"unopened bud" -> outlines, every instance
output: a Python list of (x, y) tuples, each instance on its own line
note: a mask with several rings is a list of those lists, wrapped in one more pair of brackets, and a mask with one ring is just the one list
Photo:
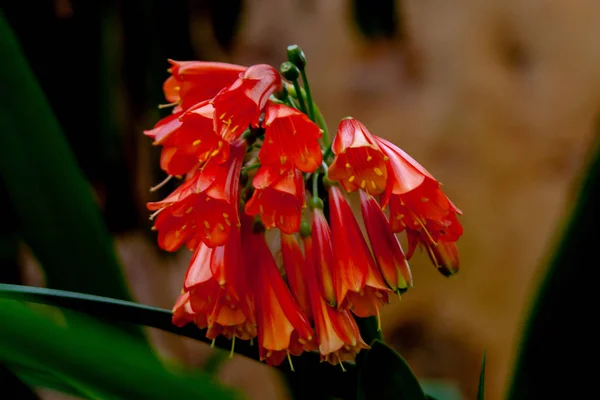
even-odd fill
[(324, 207), (324, 204), (322, 200), (320, 198), (316, 197), (312, 197), (309, 201), (308, 204), (311, 210), (317, 209), (321, 209), (321, 211)]
[(291, 45), (287, 47), (287, 52), (288, 60), (291, 62), (301, 70), (305, 68), (307, 62), (306, 57), (304, 53), (301, 48), (297, 45)]
[(302, 238), (309, 237), (311, 236), (311, 227), (305, 219), (304, 218), (301, 222), (300, 228), (299, 232)]
[(281, 64), (280, 71), (281, 75), (287, 80), (292, 82), (298, 80), (299, 76), (300, 76), (300, 72), (297, 66), (292, 63), (292, 62), (287, 61)]

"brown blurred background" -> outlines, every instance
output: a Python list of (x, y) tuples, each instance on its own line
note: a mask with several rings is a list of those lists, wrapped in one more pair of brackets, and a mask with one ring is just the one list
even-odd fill
[[(156, 198), (147, 189), (164, 178), (157, 169), (158, 151), (142, 133), (159, 119), (160, 85), (168, 75), (166, 57), (223, 61), (242, 64), (267, 63), (277, 67), (285, 58), (286, 45), (299, 44), (308, 56), (308, 72), (314, 96), (333, 132), (341, 118), (350, 114), (365, 123), (373, 133), (391, 140), (417, 159), (444, 184), (445, 191), (463, 212), (464, 236), (460, 239), (461, 272), (450, 280), (437, 273), (423, 254), (416, 254), (411, 263), (416, 287), (384, 309), (382, 317), (385, 338), (401, 352), (420, 378), (458, 383), (464, 399), (474, 399), (482, 354), (487, 349), (487, 399), (503, 399), (531, 297), (539, 281), (545, 259), (572, 199), (593, 133), (600, 102), (600, 26), (597, 22), (600, 3), (592, 0), (555, 1), (551, 0), (457, 0), (450, 2), (427, 0), (395, 1), (393, 33), (365, 36), (358, 28), (348, 0), (250, 0), (243, 3), (237, 28), (229, 42), (214, 29), (215, 7), (210, 1), (156, 2), (165, 19), (154, 21), (137, 9), (143, 2), (110, 2), (118, 12), (103, 23), (105, 35), (97, 42), (115, 55), (108, 67), (120, 153), (124, 162), (110, 162), (111, 170), (79, 153), (80, 162), (93, 185), (110, 222), (136, 301), (170, 309), (179, 292), (189, 257), (187, 251), (172, 256), (159, 251), (150, 230), (144, 203)], [(253, 368), (250, 361), (237, 356), (223, 367), (223, 381), (241, 387), (254, 399), (287, 399), (275, 373), (267, 368)], [(206, 346), (154, 331), (150, 337), (165, 357), (203, 366), (212, 351)], [(78, 17), (76, 2), (56, 0), (44, 8), (61, 30)], [(130, 39), (132, 35), (151, 44), (159, 42), (165, 58), (151, 58)], [(238, 18), (232, 9), (243, 2), (224, 1), (219, 18)], [(139, 67), (146, 62), (159, 63), (161, 74), (140, 73)], [(26, 283), (42, 283), (31, 261), (26, 270)], [(187, 18), (173, 22), (174, 9)], [(71, 63), (60, 68), (83, 68)]]

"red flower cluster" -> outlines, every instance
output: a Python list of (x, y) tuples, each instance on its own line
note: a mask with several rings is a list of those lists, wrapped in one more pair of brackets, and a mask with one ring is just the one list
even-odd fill
[[(331, 148), (324, 130), (299, 109), (306, 98), (302, 91), (291, 91), (274, 68), (267, 65), (241, 66), (209, 62), (172, 62), (171, 75), (164, 84), (165, 97), (174, 105), (173, 113), (144, 133), (162, 147), (161, 166), (169, 175), (182, 177), (182, 184), (163, 200), (149, 203), (160, 248), (174, 252), (184, 245), (194, 252), (180, 294), (173, 311), (173, 322), (180, 326), (192, 322), (206, 330), (208, 339), (222, 335), (229, 338), (258, 339), (260, 358), (275, 366), (287, 357), (318, 349), (323, 359), (334, 364), (353, 360), (358, 351), (369, 346), (363, 341), (353, 316), (376, 316), (391, 292), (401, 293), (413, 284), (411, 273), (396, 233), (406, 231), (409, 245), (408, 258), (421, 243), (441, 272), (448, 276), (459, 269), (456, 242), (463, 230), (456, 216), (461, 213), (444, 195), (438, 182), (418, 163), (396, 146), (371, 134), (361, 122), (350, 118), (342, 120)], [(362, 217), (367, 234), (365, 238), (343, 192), (360, 191)], [(276, 263), (275, 252), (281, 252), (282, 266)], [(325, 187), (321, 196), (328, 199), (326, 210), (318, 189)]]

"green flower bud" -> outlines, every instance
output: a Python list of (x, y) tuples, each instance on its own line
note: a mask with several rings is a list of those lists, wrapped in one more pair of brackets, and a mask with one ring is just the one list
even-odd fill
[(305, 67), (307, 62), (306, 57), (304, 53), (301, 48), (297, 45), (291, 45), (287, 47), (287, 52), (288, 60), (298, 67), (302, 71)]
[(287, 61), (287, 62), (282, 63), (280, 70), (281, 75), (287, 80), (292, 82), (298, 80), (300, 73), (298, 67), (291, 62)]
[(311, 210), (316, 209), (323, 209), (324, 207), (323, 201), (319, 198), (317, 197), (313, 197), (309, 200), (308, 204)]
[(299, 232), (302, 238), (308, 237), (311, 236), (311, 227), (305, 219), (303, 219), (301, 223)]

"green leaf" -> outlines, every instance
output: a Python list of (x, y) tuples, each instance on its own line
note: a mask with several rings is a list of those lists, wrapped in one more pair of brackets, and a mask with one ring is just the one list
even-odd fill
[(375, 340), (366, 355), (358, 373), (358, 400), (384, 399), (407, 400), (424, 400), (426, 397), (416, 377), (404, 359), (395, 351), (379, 340)]
[[(171, 319), (172, 315), (171, 311), (121, 300), (65, 291), (17, 285), (0, 284), (0, 298), (6, 298), (52, 305), (72, 310), (84, 312), (89, 315), (110, 320), (140, 324), (164, 330), (176, 334), (196, 339), (203, 342), (210, 343), (206, 336), (206, 330), (200, 330), (193, 323), (180, 328), (172, 324)], [(356, 382), (357, 370), (354, 364), (345, 363), (345, 372), (338, 366), (333, 366), (327, 363), (320, 363), (319, 354), (312, 352), (308, 352), (299, 357), (292, 357), (295, 370), (293, 373), (288, 364), (284, 362), (278, 367), (284, 374), (292, 390), (295, 399), (309, 399), (314, 400), (323, 398), (334, 397), (345, 399), (354, 399), (356, 392)], [(258, 360), (258, 350), (256, 345), (250, 345), (248, 341), (237, 340), (235, 346), (235, 353)], [(218, 337), (215, 342), (215, 347), (230, 351), (233, 342), (223, 337)]]
[(486, 352), (484, 351), (482, 362), (481, 370), (480, 373), (478, 389), (477, 396), (477, 400), (484, 400), (485, 396), (485, 380), (486, 358)]
[(560, 230), (560, 237), (556, 247), (552, 249), (547, 267), (540, 278), (531, 280), (538, 286), (523, 334), (508, 398), (515, 400), (539, 398), (588, 398), (592, 390), (583, 382), (591, 382), (597, 379), (595, 369), (586, 367), (593, 361), (598, 338), (596, 329), (592, 329), (597, 298), (597, 284), (592, 275), (596, 272), (597, 258), (594, 249), (598, 248), (598, 228), (600, 221), (600, 138), (596, 139), (588, 158), (586, 170), (582, 176), (583, 181), (576, 198), (567, 202), (574, 205), (565, 228)]
[[(93, 197), (92, 190), (84, 178), (49, 105), (21, 51), (16, 38), (6, 22), (4, 15), (0, 9), (0, 57), (3, 61), (0, 65), (0, 86), (5, 94), (0, 101), (0, 178), (4, 181), (9, 198), (14, 208), (23, 237), (43, 267), (48, 286), (68, 290), (74, 290), (123, 299), (131, 299), (114, 251), (112, 242)], [(141, 330), (134, 330), (135, 334), (142, 338)], [(86, 135), (85, 127), (81, 127), (81, 134)], [(91, 144), (95, 138), (89, 138)]]
[(71, 315), (70, 320), (78, 323), (61, 326), (18, 302), (10, 300), (0, 300), (0, 320), (12, 322), (5, 324), (0, 332), (0, 361), (10, 366), (12, 363), (52, 373), (59, 378), (66, 380), (68, 385), (73, 386), (90, 398), (115, 399), (143, 398), (148, 400), (173, 398), (216, 399), (233, 399), (237, 397), (233, 391), (220, 387), (206, 374), (184, 370), (180, 367), (166, 368), (152, 353), (148, 352), (146, 344), (109, 326), (101, 324), (81, 315)]

